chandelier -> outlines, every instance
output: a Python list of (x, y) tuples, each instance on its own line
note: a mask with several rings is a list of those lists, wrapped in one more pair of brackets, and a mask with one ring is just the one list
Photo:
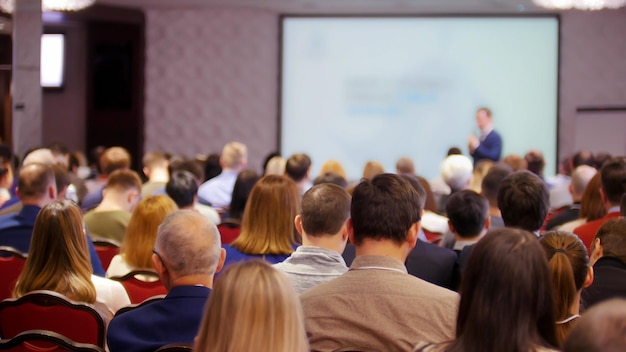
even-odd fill
[[(42, 0), (42, 11), (77, 11), (83, 9), (92, 5), (95, 3), (95, 0)], [(13, 13), (15, 6), (15, 0), (0, 0), (0, 10), (7, 13)]]
[(622, 7), (626, 5), (626, 0), (533, 0), (533, 2), (539, 6), (551, 9), (565, 10), (569, 9), (590, 10), (599, 10), (607, 8), (610, 9), (614, 9)]

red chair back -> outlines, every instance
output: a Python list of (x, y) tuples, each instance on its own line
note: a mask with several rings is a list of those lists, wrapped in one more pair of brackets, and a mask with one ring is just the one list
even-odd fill
[(0, 249), (0, 301), (12, 297), (12, 293), (18, 279), (24, 267), (27, 255), (11, 247), (2, 246)]
[(48, 352), (57, 351), (82, 352), (104, 352), (104, 348), (91, 344), (77, 343), (60, 334), (51, 331), (43, 330), (29, 330), (19, 334), (13, 338), (4, 340), (0, 340), (0, 351), (27, 352), (31, 352), (36, 351), (40, 352), (44, 351)]
[(120, 246), (117, 242), (112, 240), (99, 238), (95, 238), (93, 241), (94, 247), (100, 260), (104, 270), (106, 271), (110, 264), (112, 259), (115, 255), (119, 254)]
[(217, 227), (220, 233), (222, 245), (226, 244), (230, 244), (239, 236), (241, 229), (239, 224), (228, 222), (221, 222)]
[[(151, 271), (137, 270), (120, 277), (111, 277), (112, 280), (120, 281), (125, 288), (128, 294), (130, 299), (133, 304), (140, 303), (149, 298), (154, 296), (168, 294), (167, 290), (160, 281), (157, 273)], [(147, 276), (156, 278), (156, 281), (146, 281), (142, 280), (137, 276)]]
[(17, 299), (10, 299), (0, 302), (0, 335), (4, 338), (12, 338), (27, 330), (47, 330), (56, 332), (76, 342), (93, 344), (104, 348), (105, 336), (105, 323), (103, 317), (91, 305), (72, 301), (60, 294), (52, 291), (38, 290), (29, 293)]

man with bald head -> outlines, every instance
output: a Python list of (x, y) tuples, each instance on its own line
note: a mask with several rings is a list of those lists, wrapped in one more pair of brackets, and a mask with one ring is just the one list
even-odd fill
[(226, 253), (221, 247), (220, 237), (216, 226), (199, 213), (188, 210), (181, 210), (167, 216), (159, 227), (152, 260), (162, 282), (169, 292), (164, 299), (116, 316), (109, 324), (107, 338), (109, 350), (113, 352), (120, 351), (128, 352), (153, 351), (164, 345), (177, 342), (192, 343), (200, 325), (205, 304), (212, 288), (214, 275), (222, 268)]
[[(54, 172), (51, 166), (44, 164), (36, 163), (32, 163), (22, 167), (18, 176), (18, 186), (16, 192), (23, 206), (19, 212), (0, 217), (0, 246), (9, 246), (15, 248), (21, 252), (28, 253), (32, 236), (35, 220), (40, 210), (46, 205), (55, 200), (57, 196), (57, 192)], [(104, 271), (91, 240), (88, 235), (88, 242), (92, 266), (95, 274), (100, 276), (104, 276)]]

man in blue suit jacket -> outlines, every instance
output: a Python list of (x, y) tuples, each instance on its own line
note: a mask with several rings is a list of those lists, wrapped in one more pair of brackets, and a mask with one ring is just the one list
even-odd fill
[[(51, 167), (45, 164), (33, 163), (22, 167), (18, 176), (18, 183), (17, 194), (23, 205), (22, 209), (18, 212), (0, 217), (0, 245), (12, 247), (24, 253), (28, 253), (30, 246), (35, 220), (38, 214), (43, 207), (56, 199), (56, 186), (54, 173)], [(94, 274), (101, 276), (105, 274), (90, 237), (87, 233), (90, 256)]]
[(161, 280), (170, 293), (163, 299), (121, 314), (113, 318), (109, 325), (107, 335), (108, 348), (112, 352), (151, 352), (166, 344), (175, 343), (193, 343), (203, 317), (204, 308), (212, 287), (214, 274), (221, 269), (225, 258), (225, 252), (221, 247), (219, 232), (216, 227), (203, 216), (194, 211), (182, 210), (169, 215), (159, 227), (152, 260)]
[(472, 134), (469, 138), (468, 148), (474, 159), (474, 164), (481, 160), (486, 159), (496, 162), (500, 160), (502, 148), (502, 141), (501, 137), (494, 129), (493, 121), (491, 111), (487, 108), (479, 108), (476, 113), (476, 118), (477, 124), (481, 132), (480, 138)]

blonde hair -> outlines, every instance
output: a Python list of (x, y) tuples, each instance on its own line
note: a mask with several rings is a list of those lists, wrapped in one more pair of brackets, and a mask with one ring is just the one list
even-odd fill
[(224, 167), (235, 169), (239, 167), (243, 163), (247, 162), (247, 148), (244, 144), (237, 142), (230, 142), (224, 146), (221, 156), (221, 161)]
[(123, 257), (125, 262), (131, 267), (141, 269), (154, 269), (151, 258), (157, 234), (158, 227), (163, 221), (166, 216), (176, 211), (178, 208), (172, 199), (165, 195), (147, 196), (139, 202), (132, 214), (120, 249), (120, 253)]
[(298, 297), (288, 280), (277, 270), (259, 259), (235, 264), (228, 267), (216, 282), (206, 306), (203, 319), (194, 349), (195, 352), (244, 352), (248, 351), (303, 352), (309, 350), (304, 324), (302, 308)]
[(282, 175), (285, 173), (286, 159), (285, 159), (281, 156), (275, 156), (270, 159), (267, 164), (264, 171), (266, 176), (267, 175)]
[(487, 159), (483, 159), (478, 161), (475, 166), (473, 171), (473, 175), (470, 184), (469, 188), (477, 193), (482, 193), (482, 181), (485, 176), (492, 167), (493, 167), (494, 163), (493, 161)]
[(369, 161), (365, 164), (363, 172), (363, 178), (370, 180), (374, 178), (376, 176), (385, 172), (384, 169), (383, 165), (379, 162), (375, 161)]
[(13, 297), (19, 297), (34, 290), (51, 290), (64, 295), (73, 300), (89, 303), (94, 303), (96, 299), (96, 289), (91, 280), (92, 269), (80, 209), (70, 200), (56, 200), (45, 206), (37, 216), (34, 226), (28, 258), (13, 293)]
[(294, 223), (294, 219), (301, 209), (301, 198), (295, 182), (285, 176), (275, 175), (267, 175), (260, 179), (252, 189), (244, 211), (240, 235), (231, 245), (240, 251), (247, 254), (289, 254), (293, 252), (292, 245), (296, 245), (296, 231)]
[(342, 165), (339, 161), (335, 160), (327, 160), (322, 166), (320, 170), (319, 175), (323, 175), (329, 172), (339, 175), (345, 179), (346, 181), (348, 178), (346, 172)]

